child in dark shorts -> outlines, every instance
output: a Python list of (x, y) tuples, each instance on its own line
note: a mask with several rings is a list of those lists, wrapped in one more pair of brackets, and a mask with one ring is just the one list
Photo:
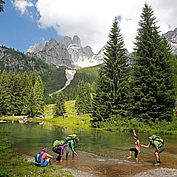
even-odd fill
[(138, 158), (140, 151), (140, 142), (138, 136), (139, 135), (137, 135), (135, 130), (133, 130), (134, 138), (135, 147), (134, 148), (130, 148), (129, 151), (129, 155), (128, 159), (131, 159), (132, 157), (132, 152), (134, 152), (135, 158), (138, 163)]

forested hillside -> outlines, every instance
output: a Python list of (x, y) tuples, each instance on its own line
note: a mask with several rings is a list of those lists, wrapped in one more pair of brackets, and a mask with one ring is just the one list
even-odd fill
[(60, 89), (61, 88), (65, 85), (66, 80), (65, 73), (65, 67), (62, 67), (58, 68), (54, 65), (50, 65), (45, 63), (45, 62), (40, 59), (32, 57), (30, 57), (26, 55), (25, 54), (15, 50), (16, 49), (12, 49), (2, 46), (4, 47), (0, 47), (0, 70), (3, 71), (3, 70), (8, 71), (19, 72), (36, 73), (40, 75), (42, 79), (44, 85), (45, 97), (48, 98), (48, 94)]
[(77, 88), (78, 90), (78, 85), (81, 80), (85, 82), (90, 84), (91, 89), (95, 90), (95, 83), (98, 78), (99, 70), (102, 65), (98, 65), (98, 66), (91, 67), (78, 69), (76, 74), (75, 75), (74, 79), (72, 81), (68, 87), (64, 90), (64, 92), (66, 99), (70, 100), (75, 99), (78, 93)]
[[(0, 70), (3, 71), (3, 70), (8, 71), (19, 72), (36, 73), (40, 75), (42, 79), (44, 86), (44, 91), (46, 100), (49, 101), (50, 99), (49, 94), (59, 90), (64, 87), (66, 80), (65, 71), (66, 67), (62, 66), (58, 68), (54, 65), (50, 65), (38, 58), (31, 57), (21, 52), (17, 51), (14, 49), (8, 48), (4, 46), (0, 46)], [(101, 65), (98, 66), (78, 69), (76, 73), (74, 78), (68, 87), (64, 90), (64, 94), (67, 100), (68, 99), (75, 99), (77, 94), (77, 87), (80, 80), (82, 80), (85, 82), (89, 83), (94, 90), (94, 84), (98, 76), (98, 72)]]

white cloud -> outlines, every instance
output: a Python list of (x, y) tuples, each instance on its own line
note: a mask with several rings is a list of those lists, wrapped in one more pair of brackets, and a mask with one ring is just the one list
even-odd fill
[[(116, 0), (91, 0), (87, 1), (79, 0), (64, 0), (66, 1), (60, 0), (38, 0), (37, 5), (37, 9), (40, 15), (39, 23), (42, 28), (52, 27), (56, 30), (59, 35), (65, 35), (72, 36), (76, 34), (80, 37), (83, 45), (90, 45), (94, 50), (96, 52), (107, 43), (109, 31), (112, 25), (113, 20), (115, 16), (119, 16), (123, 17), (120, 23), (121, 31), (123, 34), (125, 39), (127, 39), (136, 32), (137, 17), (139, 14), (138, 8), (135, 3), (127, 0), (122, 1)], [(126, 46), (131, 49), (132, 43), (131, 39), (126, 42)], [(136, 0), (139, 7), (143, 6), (142, 0)], [(126, 20), (130, 18), (134, 20)], [(131, 13), (134, 9), (134, 14)]]
[[(121, 32), (124, 37), (125, 45), (130, 52), (132, 50), (133, 44), (134, 39), (137, 33), (138, 22), (139, 22), (143, 7), (145, 2), (153, 8), (154, 14), (157, 18), (160, 29), (163, 33), (168, 31), (170, 28), (174, 29), (177, 25), (176, 17), (177, 15), (177, 1), (173, 0), (120, 0), (37, 0), (36, 4), (36, 8), (40, 16), (38, 22), (40, 27), (43, 28), (53, 27), (60, 36), (67, 35), (71, 37), (77, 34), (81, 39), (83, 46), (90, 45), (94, 50), (94, 52), (98, 52), (106, 43), (108, 39), (108, 35), (114, 18), (116, 16), (122, 17), (119, 25), (121, 29)], [(31, 5), (31, 0), (14, 0), (19, 5), (16, 5), (22, 12)]]
[(161, 32), (164, 33), (168, 31), (168, 30), (172, 30), (177, 27), (177, 19), (176, 21), (177, 13), (177, 1), (173, 0), (159, 0), (153, 1), (155, 0), (149, 0), (154, 11), (155, 16), (157, 17), (158, 23), (158, 24), (160, 27)]
[(13, 2), (13, 6), (20, 11), (22, 15), (24, 14), (28, 7), (33, 7), (34, 6), (32, 2), (32, 0), (14, 0)]

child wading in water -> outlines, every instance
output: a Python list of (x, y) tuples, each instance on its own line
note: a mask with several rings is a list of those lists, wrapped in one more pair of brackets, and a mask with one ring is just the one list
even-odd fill
[(155, 148), (155, 150), (154, 154), (156, 158), (156, 162), (154, 164), (155, 166), (159, 166), (161, 162), (160, 159), (160, 153), (162, 153), (165, 149), (164, 145), (164, 141), (161, 137), (154, 135), (153, 135), (149, 137), (148, 140), (149, 141), (148, 145), (145, 145), (141, 144), (141, 148), (142, 147), (148, 148), (151, 147), (151, 146)]
[(134, 138), (135, 147), (134, 148), (130, 148), (129, 153), (130, 153), (128, 159), (131, 159), (132, 157), (132, 152), (134, 152), (135, 158), (138, 163), (138, 158), (140, 151), (140, 146), (141, 148), (140, 143), (138, 136), (135, 131), (136, 130), (133, 130)]

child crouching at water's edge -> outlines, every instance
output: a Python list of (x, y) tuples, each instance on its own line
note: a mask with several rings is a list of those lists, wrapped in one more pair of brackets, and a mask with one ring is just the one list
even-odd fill
[(61, 142), (63, 142), (61, 145), (54, 146), (52, 150), (54, 150), (52, 151), (58, 154), (58, 155), (56, 159), (54, 159), (58, 162), (62, 162), (62, 159), (64, 152), (65, 149), (68, 145), (66, 141), (65, 143), (62, 139)]
[(53, 159), (53, 156), (47, 153), (48, 151), (48, 149), (46, 148), (42, 148), (42, 151), (36, 154), (35, 159), (35, 165), (42, 167), (44, 167), (50, 164), (51, 164), (51, 159)]
[(140, 147), (141, 147), (139, 139), (137, 134), (135, 130), (133, 130), (134, 137), (134, 141), (135, 147), (134, 148), (130, 148), (129, 150), (129, 154), (128, 159), (131, 159), (132, 157), (132, 152), (134, 152), (134, 155), (137, 162), (138, 162), (138, 157), (140, 153)]

